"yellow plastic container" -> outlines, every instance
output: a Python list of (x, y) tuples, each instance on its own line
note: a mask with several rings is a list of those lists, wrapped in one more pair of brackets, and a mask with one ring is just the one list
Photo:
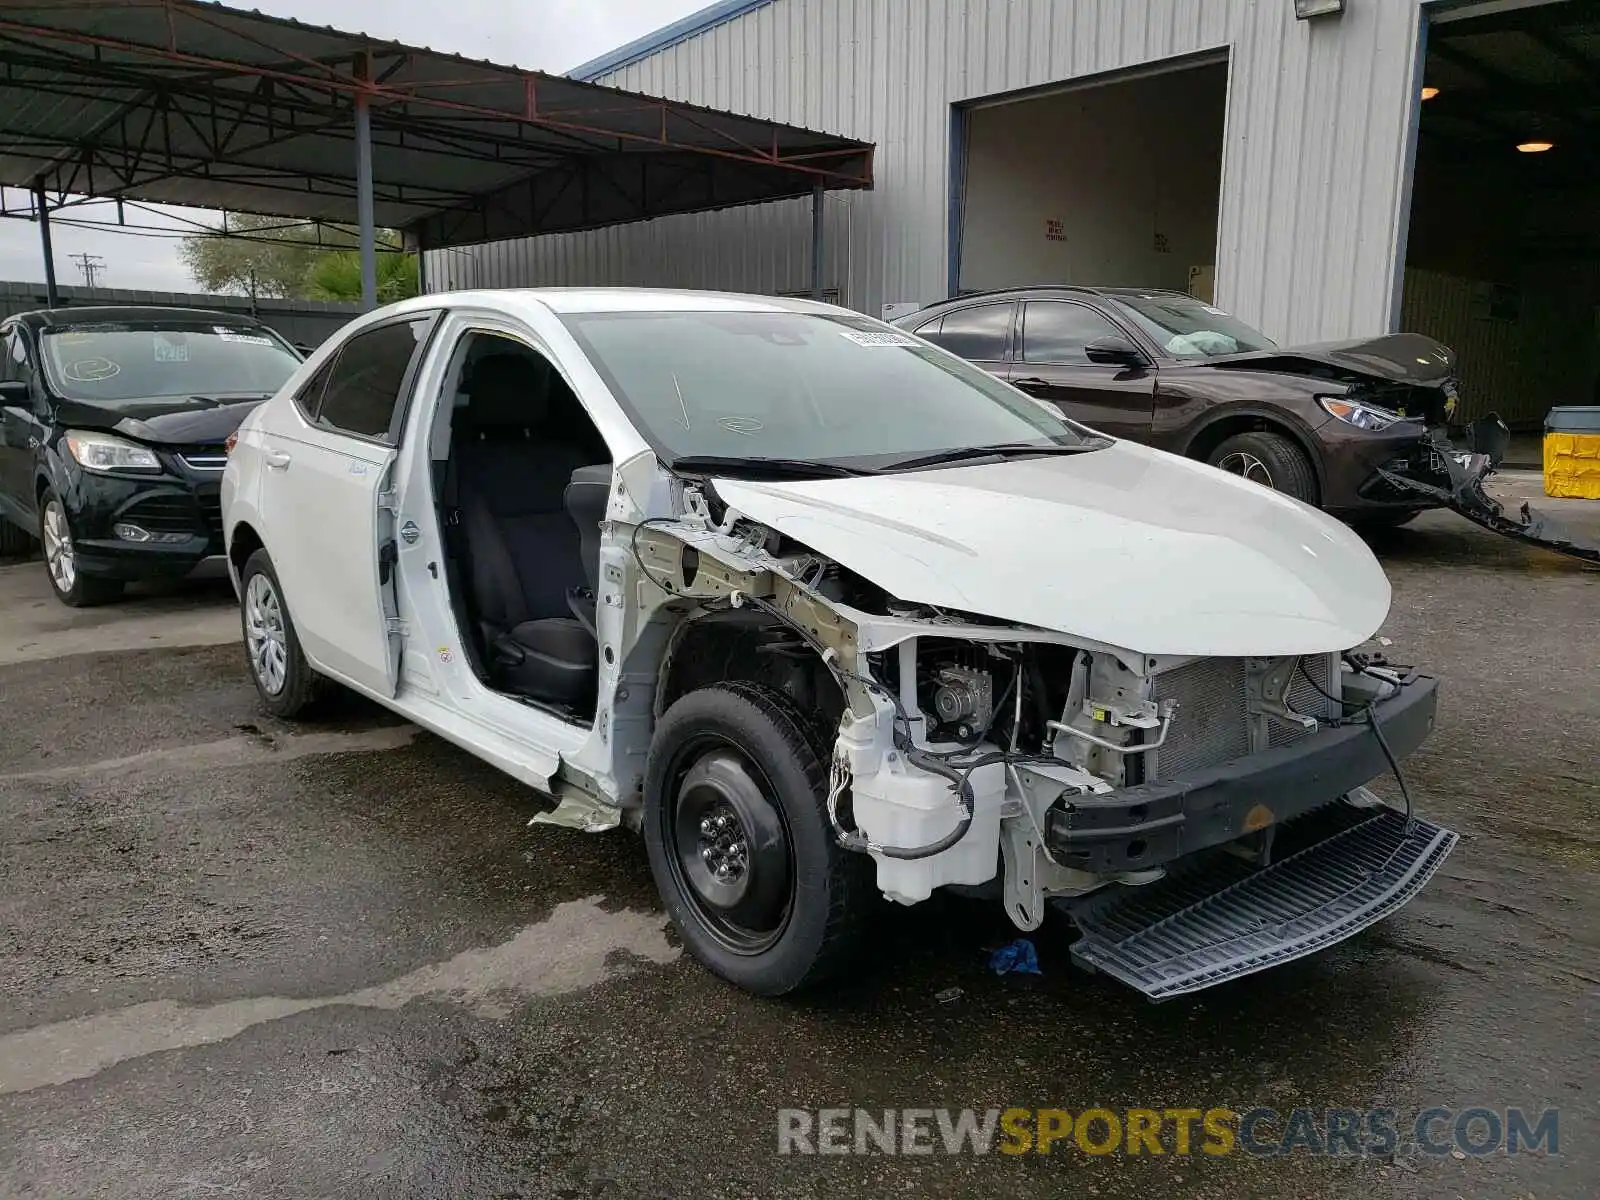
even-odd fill
[(1600, 433), (1577, 433), (1546, 431), (1543, 444), (1543, 474), (1545, 495), (1553, 497), (1592, 499), (1600, 499)]

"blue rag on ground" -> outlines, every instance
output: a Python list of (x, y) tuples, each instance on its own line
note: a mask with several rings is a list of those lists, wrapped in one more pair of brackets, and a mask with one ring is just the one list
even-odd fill
[(998, 976), (1012, 973), (1038, 975), (1042, 974), (1033, 942), (1025, 938), (1019, 938), (993, 952), (989, 962), (990, 967)]

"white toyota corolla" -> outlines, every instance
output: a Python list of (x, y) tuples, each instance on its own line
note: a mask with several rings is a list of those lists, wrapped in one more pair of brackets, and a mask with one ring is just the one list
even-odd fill
[[(780, 994), (824, 977), (861, 941), (878, 894), (908, 905), (948, 886), (993, 895), (1023, 931), (1057, 908), (1080, 927), (1074, 957), (1162, 999), (1325, 947), (1401, 907), (1440, 865), (1456, 836), (1412, 814), (1400, 763), (1433, 726), (1435, 680), (1387, 661), (1371, 640), (1389, 608), (1389, 585), (1368, 548), (1340, 523), (1290, 498), (1191, 461), (1099, 435), (939, 348), (850, 310), (796, 300), (638, 289), (459, 292), (404, 301), (352, 322), (240, 427), (222, 483), (224, 521), (250, 668), (267, 709), (292, 718), (331, 681), (365, 694), (554, 798), (534, 819), (594, 831), (640, 829), (667, 910), (689, 948), (714, 971), (757, 993)], [(1363, 786), (1392, 770), (1406, 799), (1402, 813)]]

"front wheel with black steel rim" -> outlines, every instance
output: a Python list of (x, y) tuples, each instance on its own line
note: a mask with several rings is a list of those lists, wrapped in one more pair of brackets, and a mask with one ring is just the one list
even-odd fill
[(267, 551), (258, 549), (250, 556), (241, 575), (241, 620), (248, 665), (259, 696), (270, 714), (287, 719), (296, 717), (318, 698), (321, 680), (304, 656)]
[(124, 588), (121, 581), (84, 574), (80, 566), (64, 504), (54, 490), (46, 489), (40, 498), (40, 539), (47, 577), (54, 593), (61, 602), (71, 607), (87, 607), (108, 603), (120, 597)]
[(1289, 437), (1277, 432), (1258, 430), (1237, 434), (1226, 439), (1213, 449), (1206, 459), (1210, 465), (1313, 505), (1319, 503), (1319, 489), (1315, 469), (1308, 455)]
[(672, 921), (689, 950), (715, 973), (758, 996), (782, 995), (823, 981), (844, 963), (858, 945), (873, 890), (872, 860), (838, 847), (825, 812), (828, 748), (796, 706), (782, 693), (754, 684), (734, 682), (697, 690), (676, 701), (656, 726), (646, 773), (644, 833), (652, 872)]

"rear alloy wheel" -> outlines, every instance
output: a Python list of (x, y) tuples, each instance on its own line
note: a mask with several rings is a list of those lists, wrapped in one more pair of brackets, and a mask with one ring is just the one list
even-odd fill
[(1275, 432), (1251, 431), (1229, 437), (1213, 449), (1207, 460), (1213, 466), (1313, 505), (1319, 503), (1319, 491), (1314, 467), (1305, 452), (1289, 437)]
[(259, 696), (270, 714), (287, 720), (295, 717), (317, 700), (321, 681), (304, 657), (270, 559), (265, 550), (257, 550), (249, 557), (241, 576), (241, 620), (248, 665)]
[(757, 995), (776, 996), (816, 984), (837, 970), (859, 943), (863, 915), (872, 898), (873, 865), (867, 857), (843, 851), (832, 836), (825, 810), (825, 748), (802, 714), (784, 694), (752, 683), (734, 682), (694, 691), (675, 702), (656, 727), (646, 774), (644, 832), (652, 872), (673, 923), (689, 950), (716, 974)]
[(40, 536), (47, 577), (54, 593), (61, 602), (71, 607), (88, 607), (108, 603), (121, 596), (123, 589), (122, 581), (86, 575), (81, 572), (64, 504), (53, 490), (47, 489), (40, 498)]

